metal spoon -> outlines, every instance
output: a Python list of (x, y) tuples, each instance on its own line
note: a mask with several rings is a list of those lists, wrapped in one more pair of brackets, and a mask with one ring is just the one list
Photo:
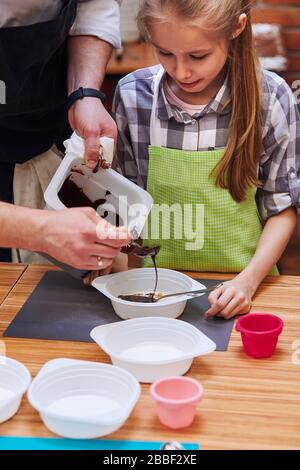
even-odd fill
[(206, 293), (210, 292), (220, 287), (224, 283), (220, 283), (220, 284), (207, 288), (198, 290), (181, 292), (161, 295), (161, 296), (157, 298), (153, 298), (152, 293), (149, 293), (149, 295), (138, 295), (140, 294), (132, 295), (120, 295), (119, 298), (126, 300), (145, 303), (154, 303), (158, 302), (163, 299), (175, 296), (186, 295), (187, 295), (193, 298), (203, 294)]
[(222, 286), (222, 283), (219, 284), (212, 287), (198, 290), (182, 292), (174, 293), (170, 294), (166, 294), (159, 297), (156, 301), (160, 301), (162, 299), (171, 297), (176, 296), (183, 295), (187, 295), (192, 297), (196, 297), (204, 293), (207, 293), (212, 291)]

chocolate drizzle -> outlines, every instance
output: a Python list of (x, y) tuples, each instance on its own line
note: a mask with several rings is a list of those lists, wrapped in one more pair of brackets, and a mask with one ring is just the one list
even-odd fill
[(126, 301), (133, 302), (150, 303), (154, 303), (158, 301), (159, 300), (154, 297), (154, 293), (152, 292), (144, 294), (137, 294), (121, 295), (117, 297), (119, 298)]
[(120, 295), (119, 298), (132, 302), (153, 303), (157, 301), (155, 297), (158, 281), (158, 272), (156, 262), (156, 257), (160, 250), (160, 246), (143, 246), (141, 240), (131, 242), (131, 244), (120, 251), (130, 254), (133, 254), (138, 257), (141, 258), (151, 257), (152, 259), (155, 270), (155, 284), (153, 292), (145, 294)]
[(101, 162), (99, 158), (96, 165), (92, 171), (94, 174), (98, 172), (99, 168)]

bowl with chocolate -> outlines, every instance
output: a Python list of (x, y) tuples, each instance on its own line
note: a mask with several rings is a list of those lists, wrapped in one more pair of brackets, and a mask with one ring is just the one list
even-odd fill
[[(46, 209), (55, 210), (60, 210), (73, 207), (93, 207), (101, 217), (116, 226), (125, 225), (130, 230), (134, 230), (138, 237), (141, 233), (153, 204), (150, 194), (111, 168), (106, 169), (99, 167), (91, 170), (86, 166), (83, 158), (84, 152), (84, 142), (75, 132), (70, 139), (64, 143), (66, 148), (66, 154), (44, 193), (44, 198), (46, 202)], [(112, 162), (114, 145), (113, 140), (107, 137), (102, 137), (99, 142), (101, 153), (101, 158), (110, 164)]]
[(151, 316), (158, 316), (172, 318), (178, 318), (183, 312), (190, 295), (181, 295), (163, 298), (159, 301), (155, 301), (160, 297), (167, 294), (189, 291), (198, 290), (206, 287), (202, 284), (181, 272), (162, 268), (157, 268), (157, 280), (155, 268), (138, 268), (127, 271), (98, 277), (92, 282), (92, 286), (111, 300), (114, 309), (116, 314), (123, 319), (126, 319)]

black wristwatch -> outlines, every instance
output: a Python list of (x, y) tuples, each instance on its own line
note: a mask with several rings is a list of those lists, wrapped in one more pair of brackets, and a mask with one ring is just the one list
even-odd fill
[(102, 92), (99, 90), (91, 88), (86, 88), (80, 87), (80, 88), (76, 90), (69, 95), (67, 99), (67, 109), (69, 110), (76, 100), (81, 99), (85, 97), (94, 97), (100, 99), (101, 101), (105, 101), (106, 99), (106, 95)]

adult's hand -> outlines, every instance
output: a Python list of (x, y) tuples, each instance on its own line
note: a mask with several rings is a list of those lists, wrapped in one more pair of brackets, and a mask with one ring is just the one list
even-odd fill
[[(68, 49), (69, 55), (68, 78), (68, 92), (69, 94), (76, 90), (80, 87), (87, 88), (101, 89), (105, 74), (106, 67), (112, 51), (112, 46), (105, 41), (93, 36), (86, 36), (82, 35), (69, 38)], [(100, 99), (92, 97), (87, 97), (76, 101), (70, 109), (68, 117), (71, 126), (85, 141), (85, 153), (84, 157), (87, 164), (90, 168), (95, 168), (99, 160), (99, 138), (103, 136), (112, 137), (115, 141), (117, 137), (117, 129), (115, 123), (109, 114), (105, 109)]]
[[(81, 100), (77, 100), (69, 110), (69, 120), (71, 127), (85, 140), (85, 151), (84, 158), (86, 163), (89, 168), (95, 168), (98, 162), (100, 156), (99, 149), (99, 138), (103, 136), (112, 137), (115, 141), (117, 137), (117, 128), (115, 122), (106, 110), (99, 99), (91, 97), (87, 97)], [(109, 166), (105, 160), (100, 161), (101, 166), (105, 168)]]
[(102, 269), (108, 268), (113, 262), (119, 253), (121, 247), (127, 245), (130, 241), (130, 235), (124, 226), (118, 228), (101, 219), (94, 209), (88, 208), (75, 208), (58, 211), (49, 211), (42, 224), (40, 232), (40, 250), (61, 262), (83, 270), (95, 270), (99, 269), (99, 260)]

